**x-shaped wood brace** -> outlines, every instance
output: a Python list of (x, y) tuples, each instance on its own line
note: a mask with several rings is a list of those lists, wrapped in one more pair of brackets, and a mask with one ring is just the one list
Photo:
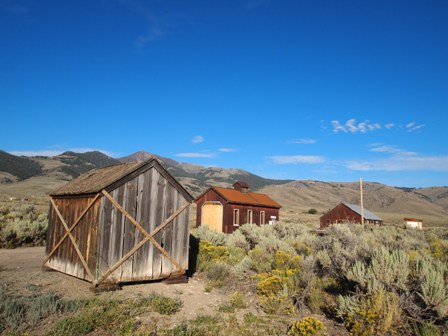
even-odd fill
[[(175, 212), (153, 231), (149, 234), (113, 197), (104, 189), (102, 192), (97, 194), (90, 202), (86, 208), (69, 228), (53, 199), (50, 197), (50, 201), (57, 215), (61, 221), (66, 231), (65, 233), (59, 241), (47, 255), (43, 263), (44, 265), (59, 247), (66, 238), (69, 237), (91, 281), (96, 286), (103, 281), (130, 257), (142, 246), (148, 241), (151, 241), (156, 248), (174, 265), (178, 268), (179, 273), (183, 273), (185, 271), (181, 265), (154, 239), (154, 236), (167, 225), (190, 205), (190, 203), (186, 203)], [(75, 239), (71, 233), (85, 215), (96, 201), (102, 195), (109, 199), (114, 206), (146, 237), (138, 243), (138, 244), (110, 268), (107, 272), (103, 274), (99, 280), (94, 280), (94, 277), (88, 266), (86, 261), (81, 252)]]
[(154, 230), (150, 234), (120, 205), (107, 191), (103, 190), (102, 194), (108, 198), (115, 207), (127, 218), (145, 237), (131, 250), (111, 267), (107, 272), (103, 274), (99, 280), (94, 282), (95, 287), (104, 280), (108, 276), (113, 272), (131, 256), (142, 246), (148, 241), (151, 241), (156, 248), (174, 265), (178, 268), (179, 273), (183, 273), (185, 271), (181, 265), (154, 239), (154, 235), (158, 233), (161, 230), (188, 207), (191, 203), (186, 203), (175, 212)]
[(90, 278), (90, 281), (93, 281), (94, 278), (77, 244), (75, 239), (71, 233), (72, 231), (78, 224), (91, 207), (102, 194), (97, 194), (91, 201), (86, 208), (75, 221), (70, 228), (68, 226), (65, 220), (59, 210), (57, 206), (52, 198), (49, 199), (57, 215), (61, 221), (66, 231), (66, 232), (56, 245), (53, 248), (44, 260), (43, 264), (45, 264), (50, 258), (66, 238), (69, 237), (87, 273)]

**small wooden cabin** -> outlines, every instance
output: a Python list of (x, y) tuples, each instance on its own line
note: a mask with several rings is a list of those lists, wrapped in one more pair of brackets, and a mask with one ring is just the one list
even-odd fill
[(184, 274), (188, 266), (189, 233), (188, 220), (188, 211), (193, 198), (155, 158), (144, 162), (116, 165), (88, 172), (51, 193), (50, 198), (49, 224), (47, 236), (46, 256), (44, 266), (91, 282), (96, 286), (103, 282), (114, 283), (161, 279)]
[(343, 223), (362, 223), (362, 212), (364, 216), (364, 223), (367, 224), (379, 225), (383, 225), (383, 220), (379, 217), (366, 209), (362, 210), (360, 206), (355, 204), (344, 203), (340, 203), (340, 204), (320, 217), (320, 228), (323, 229), (327, 227), (332, 224)]
[(248, 223), (259, 225), (264, 225), (279, 219), (279, 211), (282, 206), (265, 194), (249, 192), (249, 185), (245, 182), (239, 181), (233, 184), (234, 189), (225, 188), (212, 186), (202, 194), (195, 200), (197, 207), (197, 226), (203, 225), (207, 225), (213, 230), (226, 233), (231, 233), (237, 229), (240, 225)]
[(403, 220), (406, 228), (410, 228), (421, 229), (423, 228), (423, 221), (422, 219), (412, 218), (404, 218)]

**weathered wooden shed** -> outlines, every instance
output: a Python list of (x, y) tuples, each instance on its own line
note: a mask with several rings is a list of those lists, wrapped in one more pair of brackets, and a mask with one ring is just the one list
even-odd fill
[(269, 223), (270, 220), (279, 220), (279, 212), (281, 205), (265, 194), (249, 192), (249, 185), (245, 182), (239, 181), (233, 184), (234, 189), (225, 188), (212, 186), (197, 198), (195, 202), (197, 205), (197, 226), (203, 225), (207, 225), (213, 230), (226, 233), (231, 233), (237, 229), (240, 225), (248, 223), (262, 225)]
[(96, 286), (102, 282), (114, 283), (161, 279), (184, 274), (188, 266), (189, 233), (188, 212), (193, 198), (155, 158), (144, 162), (116, 165), (88, 172), (51, 193), (50, 198), (49, 224), (47, 236), (46, 256), (44, 266), (91, 282)]
[(345, 203), (341, 203), (321, 217), (320, 218), (320, 228), (322, 229), (327, 227), (332, 224), (343, 223), (362, 223), (362, 213), (364, 216), (364, 224), (383, 225), (383, 220), (379, 217), (366, 209), (361, 209), (360, 205)]

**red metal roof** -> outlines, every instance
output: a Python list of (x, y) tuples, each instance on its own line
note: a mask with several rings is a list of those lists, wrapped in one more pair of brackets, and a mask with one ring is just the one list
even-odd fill
[(247, 193), (243, 193), (237, 190), (224, 188), (220, 187), (210, 187), (214, 190), (228, 201), (228, 202), (254, 205), (272, 207), (277, 208), (281, 208), (281, 205), (269, 197), (268, 195), (264, 194), (251, 192)]

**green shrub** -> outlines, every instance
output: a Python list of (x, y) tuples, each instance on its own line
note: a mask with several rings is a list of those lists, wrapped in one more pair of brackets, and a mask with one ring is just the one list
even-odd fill
[(293, 323), (289, 330), (288, 335), (295, 336), (328, 336), (325, 325), (319, 320), (313, 317), (305, 317), (300, 320)]
[(448, 316), (448, 282), (447, 278), (448, 270), (447, 264), (440, 261), (441, 260), (427, 258), (419, 258), (416, 263), (416, 273), (415, 271), (418, 287), (418, 294), (424, 302), (427, 308), (432, 309), (441, 318)]
[(45, 211), (41, 206), (37, 207), (32, 205), (19, 203), (12, 203), (9, 208), (2, 207), (0, 211), (0, 247), (5, 248), (15, 248), (21, 246), (39, 246), (44, 245), (46, 237), (46, 232), (48, 227), (47, 210), (47, 206), (45, 206)]
[(183, 305), (182, 301), (178, 298), (171, 298), (154, 292), (149, 295), (148, 299), (149, 305), (153, 310), (160, 314), (165, 315), (172, 315), (176, 313), (181, 309)]
[(447, 262), (448, 260), (448, 240), (438, 239), (434, 239), (430, 241), (430, 252), (432, 256), (442, 261)]
[(204, 240), (200, 240), (199, 244), (198, 265), (197, 264), (198, 270), (202, 271), (207, 269), (211, 264), (218, 262), (227, 262), (229, 256), (229, 252), (227, 246), (219, 246), (215, 245), (208, 241)]
[(408, 292), (409, 288), (407, 284), (409, 273), (409, 269), (408, 256), (406, 252), (402, 250), (395, 250), (390, 252), (384, 247), (382, 247), (375, 252), (369, 265), (367, 265), (360, 261), (356, 261), (352, 267), (346, 270), (345, 274), (348, 280), (354, 281), (362, 290), (370, 292), (378, 290), (385, 289), (389, 291), (394, 290), (398, 292)]
[(95, 330), (96, 320), (95, 316), (91, 314), (80, 314), (75, 316), (66, 317), (57, 321), (56, 322), (54, 327), (50, 335), (65, 335), (69, 336), (86, 335)]
[(202, 225), (195, 229), (195, 236), (202, 241), (202, 240), (207, 241), (211, 244), (217, 246), (222, 246), (226, 244), (227, 237), (224, 233), (215, 231), (210, 229), (207, 225)]
[(257, 273), (261, 273), (268, 272), (272, 270), (272, 265), (274, 258), (272, 254), (266, 253), (261, 247), (257, 246), (256, 247), (248, 252), (248, 258), (249, 256), (251, 262), (249, 267)]
[(246, 302), (245, 304), (245, 299), (243, 294), (237, 291), (230, 296), (230, 301), (233, 307), (237, 308), (238, 309), (243, 309), (247, 307)]
[(355, 299), (350, 299), (340, 296), (338, 310), (339, 314), (344, 320), (345, 325), (352, 334), (357, 335), (362, 335), (367, 336), (395, 334), (400, 332), (403, 327), (402, 311), (400, 307), (398, 296), (395, 293), (382, 291), (378, 291), (371, 294)]
[(205, 272), (208, 280), (206, 284), (207, 291), (211, 291), (211, 289), (216, 288), (220, 288), (226, 285), (229, 279), (231, 272), (231, 267), (225, 263), (218, 261), (217, 262), (211, 263)]
[(5, 330), (22, 332), (34, 327), (43, 319), (51, 315), (75, 310), (86, 304), (82, 301), (77, 301), (65, 300), (58, 295), (53, 293), (41, 293), (33, 292), (29, 295), (18, 296), (7, 293), (6, 289), (0, 284), (0, 332)]
[(316, 209), (312, 208), (310, 209), (309, 209), (307, 213), (309, 214), (313, 214), (312, 215), (319, 213), (318, 212)]
[(435, 325), (431, 322), (423, 323), (419, 324), (414, 322), (412, 324), (412, 329), (415, 335), (418, 336), (440, 336), (442, 335), (440, 329)]
[(257, 297), (261, 307), (267, 314), (286, 314), (291, 315), (294, 311), (293, 300), (295, 289), (297, 272), (294, 270), (278, 270), (276, 269), (271, 272), (259, 274), (256, 288), (257, 292)]

